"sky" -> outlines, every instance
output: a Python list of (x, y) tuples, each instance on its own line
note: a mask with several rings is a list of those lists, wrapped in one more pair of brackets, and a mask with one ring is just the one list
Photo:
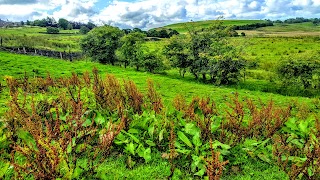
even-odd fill
[(123, 28), (136, 28), (148, 29), (174, 23), (181, 22), (204, 20), (212, 20), (222, 16), (225, 19), (260, 19), (283, 20), (289, 18), (301, 17), (310, 18), (320, 18), (320, 0), (0, 0), (0, 20), (21, 21), (40, 19), (48, 17), (53, 17), (57, 20), (60, 18), (64, 18), (70, 21), (75, 21), (86, 22), (90, 21), (100, 25), (106, 24)]

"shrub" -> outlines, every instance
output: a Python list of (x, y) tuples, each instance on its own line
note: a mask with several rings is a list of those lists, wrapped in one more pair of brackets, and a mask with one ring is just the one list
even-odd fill
[(80, 30), (78, 31), (82, 34), (86, 34), (91, 30), (89, 28), (85, 26), (81, 26)]
[(59, 29), (54, 27), (47, 27), (47, 33), (50, 34), (58, 34), (59, 33)]

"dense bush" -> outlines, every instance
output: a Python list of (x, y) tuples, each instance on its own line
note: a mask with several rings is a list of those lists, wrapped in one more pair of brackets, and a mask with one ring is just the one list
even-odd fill
[(260, 23), (249, 24), (245, 25), (240, 25), (232, 27), (235, 29), (233, 30), (252, 30), (263, 27), (272, 26), (273, 26), (273, 22), (269, 20), (268, 21)]
[(319, 84), (320, 70), (319, 72), (320, 66), (320, 62), (316, 60), (319, 57), (311, 57), (311, 59), (300, 60), (296, 59), (291, 59), (287, 61), (283, 61), (279, 66), (277, 70), (278, 74), (280, 77), (284, 87), (294, 87), (298, 89), (303, 89), (307, 90), (309, 89), (320, 90)]
[(82, 34), (86, 34), (91, 30), (89, 28), (85, 26), (81, 26), (80, 30), (78, 31)]
[(188, 69), (197, 80), (201, 76), (203, 81), (207, 82), (207, 76), (210, 76), (210, 82), (220, 85), (221, 84), (230, 84), (237, 83), (241, 76), (240, 72), (245, 68), (244, 61), (241, 61), (239, 50), (228, 42), (228, 37), (238, 35), (231, 27), (222, 26), (222, 22), (216, 21), (211, 27), (198, 30), (190, 27), (187, 36), (179, 37), (175, 36), (171, 37), (167, 44), (165, 46), (163, 52), (166, 57), (171, 61), (173, 67), (176, 67), (180, 69), (180, 75), (184, 77), (185, 73)]
[(59, 29), (54, 27), (47, 27), (47, 33), (50, 34), (58, 34), (59, 33)]
[(80, 45), (84, 53), (90, 57), (95, 61), (97, 61), (104, 64), (110, 64), (114, 65), (116, 63), (117, 59), (115, 51), (120, 47), (120, 38), (125, 34), (118, 28), (106, 25), (99, 27), (95, 28), (86, 35), (81, 41)]

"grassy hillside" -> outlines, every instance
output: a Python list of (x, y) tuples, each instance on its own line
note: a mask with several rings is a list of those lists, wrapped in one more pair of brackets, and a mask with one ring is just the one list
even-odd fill
[[(260, 98), (262, 102), (266, 102), (271, 99), (275, 101), (275, 106), (284, 106), (290, 103), (296, 105), (295, 110), (302, 110), (305, 114), (302, 116), (312, 116), (318, 113), (317, 106), (317, 98), (290, 97), (254, 91), (242, 90), (238, 90), (234, 88), (226, 87), (220, 87), (199, 83), (190, 78), (183, 79), (172, 73), (165, 75), (153, 74), (142, 72), (138, 72), (133, 69), (107, 65), (103, 65), (87, 61), (71, 62), (48, 58), (27, 56), (0, 52), (0, 77), (2, 80), (8, 76), (12, 76), (17, 78), (22, 77), (25, 72), (31, 77), (38, 76), (43, 77), (50, 73), (53, 77), (70, 76), (72, 71), (80, 75), (85, 71), (91, 71), (93, 67), (97, 67), (103, 77), (107, 74), (115, 75), (118, 78), (129, 79), (134, 81), (142, 92), (146, 93), (147, 80), (150, 79), (154, 81), (157, 89), (163, 98), (167, 107), (171, 106), (173, 98), (178, 94), (186, 96), (189, 102), (192, 96), (209, 97), (216, 102), (218, 110), (223, 112), (227, 106), (226, 103), (229, 98), (233, 96), (235, 92), (239, 92), (240, 97), (244, 99), (251, 98), (258, 102)], [(137, 179), (164, 178), (168, 176), (170, 171), (168, 161), (162, 159), (160, 153), (152, 153), (152, 160), (148, 163), (139, 162), (131, 169), (127, 169), (127, 160), (125, 155), (115, 153), (110, 155), (110, 157), (102, 164), (97, 173), (101, 175), (104, 179), (112, 179), (115, 177), (126, 177), (132, 179)], [(226, 174), (224, 174), (223, 179), (256, 179), (262, 177), (269, 177), (263, 179), (286, 179), (288, 178), (284, 172), (280, 171), (278, 167), (260, 160), (256, 157), (247, 159), (241, 161), (241, 174), (238, 173), (239, 170), (231, 170)], [(0, 95), (0, 115), (7, 109), (5, 103), (9, 98), (7, 89), (4, 89)], [(195, 177), (190, 174), (186, 174), (178, 171), (176, 175), (178, 174), (179, 179), (189, 178)], [(0, 161), (0, 166), (4, 165)], [(299, 104), (302, 104), (301, 108)], [(250, 157), (245, 155), (244, 157)]]
[[(217, 20), (209, 20), (205, 21), (202, 21), (190, 22), (173, 24), (165, 26), (163, 27), (166, 28), (170, 28), (176, 30), (180, 33), (186, 33), (188, 28), (192, 27), (195, 28), (204, 28), (208, 27), (213, 24)], [(222, 20), (224, 24), (229, 26), (238, 25), (243, 25), (256, 23), (263, 22), (263, 20)]]
[(286, 24), (281, 24), (275, 23), (274, 26), (265, 27), (256, 29), (257, 30), (239, 30), (238, 33), (245, 32), (247, 36), (254, 37), (316, 37), (320, 36), (320, 26), (318, 25), (314, 25), (314, 24), (310, 22), (305, 22), (307, 23)]
[[(312, 106), (313, 99), (300, 97), (289, 97), (268, 93), (263, 93), (259, 91), (252, 91), (244, 89), (239, 89), (227, 87), (219, 87), (208, 84), (204, 84), (196, 81), (190, 76), (184, 79), (178, 76), (178, 74), (176, 70), (169, 71), (167, 75), (153, 74), (142, 72), (138, 72), (133, 69), (107, 65), (101, 65), (101, 64), (88, 61), (69, 62), (50, 58), (28, 56), (11, 54), (11, 53), (0, 52), (0, 77), (4, 85), (4, 77), (8, 75), (18, 78), (23, 76), (25, 72), (31, 77), (37, 76), (44, 77), (49, 73), (54, 77), (66, 76), (70, 76), (72, 72), (79, 74), (81, 74), (86, 71), (90, 71), (96, 66), (102, 74), (112, 74), (119, 78), (128, 79), (133, 80), (143, 92), (145, 88), (147, 79), (151, 79), (159, 86), (157, 86), (166, 103), (170, 104), (173, 98), (178, 94), (185, 95), (189, 101), (194, 96), (209, 96), (218, 102), (222, 102), (229, 96), (236, 92), (239, 92), (241, 96), (244, 96), (257, 99), (259, 98), (265, 101), (273, 99), (281, 106), (293, 101), (299, 101), (307, 103)], [(6, 99), (3, 95), (1, 100), (2, 114), (5, 107), (4, 103)]]
[(3, 46), (15, 46), (13, 47), (20, 46), (33, 47), (39, 49), (44, 49), (60, 51), (68, 51), (69, 49), (72, 51), (80, 51), (79, 41), (84, 35), (78, 34), (79, 30), (60, 30), (60, 34), (46, 34), (46, 28), (38, 27), (34, 27), (24, 26), (26, 27), (10, 28), (0, 28), (0, 36), (3, 42)]
[[(208, 132), (214, 141), (214, 150), (222, 155), (214, 161), (229, 160), (229, 164), (224, 167), (222, 179), (289, 179), (288, 175), (278, 165), (276, 161), (282, 159), (280, 166), (285, 164), (285, 158), (290, 156), (290, 163), (303, 164), (306, 160), (317, 165), (320, 159), (309, 160), (310, 153), (306, 153), (313, 150), (307, 143), (314, 143), (319, 153), (320, 147), (318, 141), (311, 141), (312, 133), (319, 139), (320, 124), (316, 120), (320, 115), (320, 96), (310, 98), (279, 95), (281, 88), (276, 72), (280, 61), (291, 58), (301, 58), (304, 62), (308, 57), (317, 58), (320, 54), (319, 37), (315, 36), (317, 27), (307, 23), (287, 25), (277, 24), (273, 27), (268, 27), (246, 32), (247, 36), (232, 38), (228, 40), (237, 47), (243, 49), (243, 57), (251, 64), (245, 72), (246, 78), (236, 85), (218, 86), (204, 83), (200, 80), (195, 80), (190, 72), (183, 79), (176, 69), (165, 70), (162, 74), (153, 74), (119, 66), (103, 65), (86, 59), (72, 62), (37, 56), (19, 55), (0, 51), (0, 179), (13, 179), (16, 175), (9, 159), (16, 158), (17, 162), (22, 164), (26, 161), (35, 162), (31, 159), (27, 159), (16, 153), (14, 157), (10, 156), (11, 145), (15, 143), (15, 147), (23, 146), (26, 154), (39, 153), (38, 149), (31, 146), (35, 139), (39, 146), (60, 147), (60, 140), (68, 142), (68, 138), (61, 137), (59, 141), (50, 139), (60, 133), (67, 133), (78, 128), (89, 128), (87, 121), (97, 126), (95, 130), (86, 129), (83, 133), (91, 133), (97, 131), (93, 140), (76, 141), (73, 149), (73, 137), (69, 147), (52, 152), (60, 153), (65, 152), (76, 168), (74, 172), (62, 163), (58, 173), (68, 176), (81, 177), (87, 175), (85, 169), (90, 166), (90, 161), (96, 146), (112, 136), (121, 125), (123, 117), (128, 117), (129, 126), (122, 130), (111, 148), (106, 160), (102, 162), (95, 171), (90, 171), (87, 178), (114, 179), (166, 179), (170, 174), (170, 164), (166, 157), (171, 149), (170, 144), (178, 151), (174, 179), (193, 179), (203, 177), (195, 175), (201, 172), (208, 159), (210, 142), (202, 135)], [(75, 34), (76, 30), (62, 31), (62, 34), (52, 35), (45, 34), (45, 28), (26, 28), (0, 29), (0, 35), (9, 45), (14, 46), (24, 43), (35, 47), (62, 51), (69, 47), (73, 51), (80, 51), (79, 42), (83, 35)], [(141, 116), (122, 102), (129, 101), (131, 97), (125, 87), (121, 86), (120, 90), (108, 83), (109, 73), (120, 80), (121, 85), (129, 84), (122, 80), (132, 80), (143, 94), (143, 112)], [(164, 103), (160, 115), (148, 107), (158, 103), (150, 98), (147, 80), (152, 80)], [(42, 128), (31, 129), (34, 122), (43, 127), (55, 121), (62, 123), (60, 127), (53, 127), (56, 134), (46, 138), (53, 131), (43, 132), (43, 137), (33, 138), (24, 132), (40, 132)], [(161, 55), (162, 49), (167, 42), (167, 39), (160, 41), (147, 41), (143, 47)], [(50, 78), (44, 81), (34, 78), (50, 76), (55, 78), (71, 76), (73, 72), (79, 76), (81, 83), (75, 78), (56, 80), (50, 88), (44, 91), (46, 83), (50, 83)], [(69, 113), (68, 104), (75, 107), (83, 101), (74, 99), (79, 91), (78, 98), (83, 98), (84, 107), (89, 109), (78, 110), (77, 115)], [(11, 81), (11, 95), (5, 79), (22, 78), (26, 75), (30, 81), (19, 85)], [(211, 98), (215, 104), (207, 105), (203, 102), (187, 105), (195, 96)], [(242, 25), (259, 22), (259, 20), (224, 20), (226, 25)], [(16, 142), (11, 139), (16, 124), (10, 122), (28, 123), (17, 131), (18, 141)], [(54, 108), (46, 105), (47, 101), (56, 101), (62, 108), (60, 116), (54, 112)], [(100, 86), (93, 80), (91, 70), (96, 67), (101, 77)], [(186, 33), (186, 25), (182, 23), (165, 26)], [(30, 113), (32, 107), (31, 98), (36, 100), (36, 112), (31, 112), (33, 119), (29, 122), (25, 112)], [(118, 110), (99, 107), (98, 103), (112, 104), (115, 100)], [(213, 21), (193, 22), (196, 27), (208, 27)], [(175, 99), (178, 95), (186, 96), (186, 102)], [(13, 85), (22, 93), (15, 97)], [(280, 34), (289, 34), (295, 37), (274, 37)], [(77, 117), (86, 119), (85, 124), (78, 123)], [(187, 109), (176, 110), (177, 102)], [(74, 163), (75, 157), (69, 151), (81, 154)], [(304, 33), (314, 37), (300, 37), (299, 33)], [(86, 71), (90, 72), (91, 80), (86, 79)], [(17, 104), (23, 104), (23, 109), (15, 108)], [(239, 92), (239, 101), (232, 98)], [(285, 108), (290, 109), (291, 113), (287, 117)], [(275, 151), (278, 152), (291, 151), (274, 155)], [(125, 96), (119, 95), (123, 88)], [(303, 96), (296, 86), (297, 90), (297, 94)], [(311, 166), (306, 171), (313, 171)], [(26, 179), (33, 178), (27, 174)], [(76, 125), (68, 126), (75, 121)], [(100, 98), (106, 100), (99, 103)], [(3, 116), (9, 108), (10, 112)], [(204, 124), (208, 119), (210, 124)], [(171, 137), (170, 126), (173, 132)], [(270, 132), (275, 133), (269, 137)], [(87, 148), (94, 149), (82, 151)], [(79, 136), (84, 134), (74, 133)], [(52, 151), (42, 150), (48, 153)], [(55, 155), (51, 157), (63, 157)], [(289, 164), (286, 170), (290, 170)]]

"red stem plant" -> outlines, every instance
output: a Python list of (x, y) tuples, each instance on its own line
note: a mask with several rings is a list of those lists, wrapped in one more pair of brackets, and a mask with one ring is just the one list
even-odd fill
[[(266, 106), (261, 103), (261, 107), (259, 108), (254, 104), (252, 100), (246, 100), (246, 103), (240, 101), (238, 93), (234, 96), (236, 97), (232, 98), (232, 103), (227, 103), (230, 109), (226, 111), (226, 120), (222, 125), (225, 131), (225, 134), (230, 136), (226, 138), (228, 139), (232, 139), (233, 143), (238, 143), (242, 141), (246, 138), (250, 138), (254, 137), (259, 139), (270, 138), (283, 126), (285, 122), (289, 119), (291, 110), (291, 105), (286, 108), (276, 108), (272, 99)], [(248, 109), (250, 113), (247, 113)]]
[[(7, 83), (9, 88), (11, 99), (8, 105), (9, 109), (6, 115), (7, 127), (11, 133), (11, 162), (20, 179), (31, 174), (36, 179), (52, 179), (60, 177), (64, 177), (75, 168), (77, 159), (84, 157), (88, 158), (89, 162), (88, 166), (91, 167), (88, 173), (92, 173), (96, 165), (92, 162), (99, 157), (102, 161), (109, 152), (115, 138), (125, 126), (125, 124), (129, 121), (126, 115), (121, 110), (120, 123), (109, 122), (109, 126), (102, 127), (94, 121), (95, 116), (89, 118), (87, 109), (81, 96), (83, 84), (77, 75), (73, 74), (70, 78), (60, 78), (55, 85), (49, 76), (45, 81), (36, 80), (37, 86), (41, 87), (49, 85), (56, 86), (61, 94), (57, 99), (41, 101), (37, 104), (32, 97), (30, 104), (30, 110), (26, 104), (27, 93), (23, 94), (23, 101), (20, 100), (20, 86), (18, 81), (12, 78), (7, 78)], [(117, 84), (111, 76), (109, 82), (105, 83), (115, 88), (116, 90)], [(61, 169), (68, 169), (69, 172), (62, 172)], [(26, 84), (32, 84), (31, 87), (35, 87), (32, 83), (24, 82)], [(21, 157), (25, 158), (21, 164)], [(27, 88), (21, 88), (23, 92)], [(43, 83), (41, 86), (37, 83)]]
[(212, 139), (210, 139), (210, 146), (211, 154), (211, 158), (206, 158), (206, 172), (209, 178), (209, 180), (219, 180), (223, 173), (224, 168), (229, 162), (228, 160), (226, 161), (221, 162), (220, 159), (220, 152), (215, 152), (212, 143)]

